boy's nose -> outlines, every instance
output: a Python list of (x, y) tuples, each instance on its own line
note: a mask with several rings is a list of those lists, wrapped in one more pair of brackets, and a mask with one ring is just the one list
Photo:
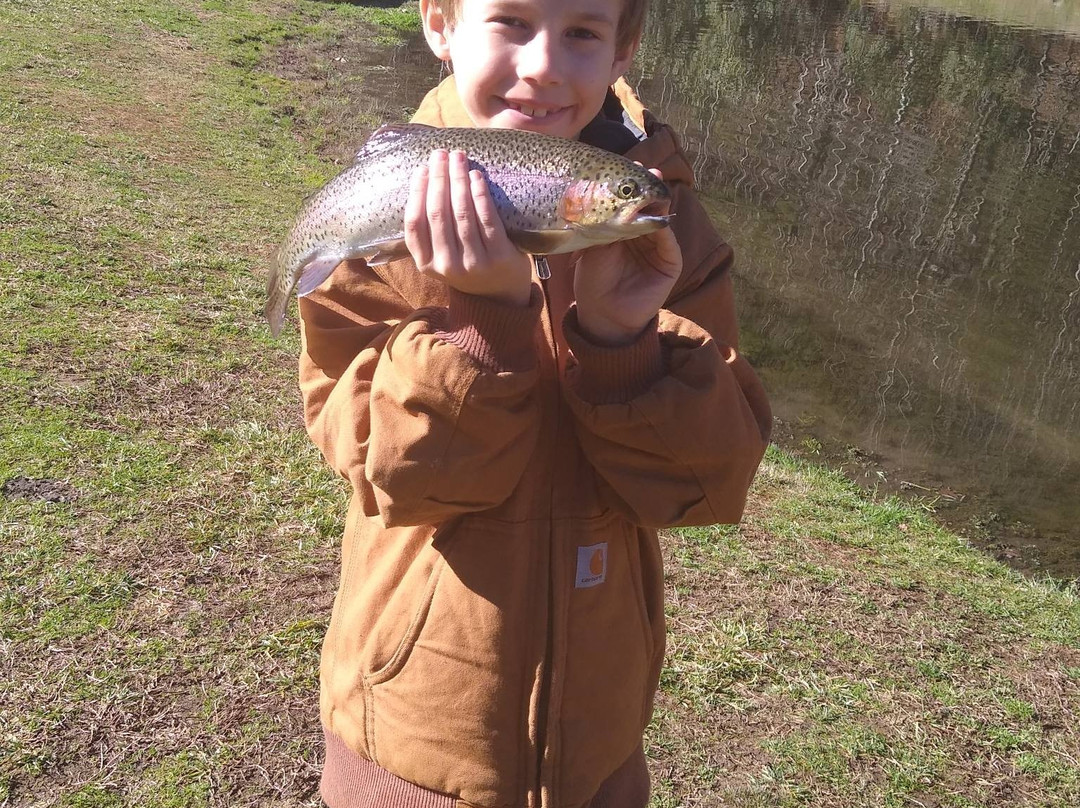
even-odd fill
[(544, 32), (537, 32), (524, 46), (519, 56), (518, 63), (518, 71), (521, 78), (540, 84), (549, 85), (561, 83), (562, 66), (559, 59), (557, 39)]

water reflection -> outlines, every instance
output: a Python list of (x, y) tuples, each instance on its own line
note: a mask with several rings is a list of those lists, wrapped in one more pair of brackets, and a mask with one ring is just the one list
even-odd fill
[(684, 133), (706, 204), (740, 256), (740, 307), (746, 343), (785, 421), (804, 427), (826, 444), (847, 449), (853, 466), (866, 467), (863, 452), (879, 456), (889, 477), (924, 491), (1000, 514), (994, 532), (1041, 545), (1052, 568), (1066, 575), (1080, 571), (1080, 297), (1080, 0), (1032, 2), (883, 2), (855, 4), (838, 0), (671, 0), (651, 19), (634, 81), (650, 106)]

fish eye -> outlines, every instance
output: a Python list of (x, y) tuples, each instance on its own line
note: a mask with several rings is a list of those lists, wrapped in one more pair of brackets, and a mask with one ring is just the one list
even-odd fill
[(639, 193), (639, 187), (633, 180), (624, 180), (617, 187), (616, 192), (619, 198), (624, 199), (629, 199), (635, 196)]

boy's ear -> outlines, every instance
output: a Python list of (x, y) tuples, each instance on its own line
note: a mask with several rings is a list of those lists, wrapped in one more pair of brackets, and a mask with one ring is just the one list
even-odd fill
[(612, 66), (612, 70), (609, 84), (614, 84), (617, 79), (626, 73), (632, 63), (637, 50), (640, 44), (641, 38), (639, 34), (627, 47), (624, 52), (616, 54), (616, 58)]
[(433, 0), (420, 0), (419, 7), (425, 38), (435, 56), (442, 61), (449, 61), (451, 57), (448, 38), (450, 27), (445, 16)]

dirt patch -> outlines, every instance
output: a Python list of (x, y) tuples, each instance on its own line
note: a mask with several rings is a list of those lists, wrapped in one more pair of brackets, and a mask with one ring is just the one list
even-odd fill
[(58, 503), (70, 503), (76, 501), (80, 495), (79, 491), (67, 481), (47, 478), (32, 478), (17, 476), (9, 479), (0, 486), (0, 494), (9, 499), (22, 499)]
[(287, 79), (301, 91), (303, 104), (297, 114), (309, 131), (319, 130), (324, 133), (317, 148), (320, 154), (342, 165), (348, 165), (359, 147), (377, 126), (408, 120), (427, 91), (437, 84), (442, 69), (419, 33), (398, 41), (380, 41), (373, 26), (345, 26), (333, 42), (291, 41), (279, 49), (270, 68), (279, 76)]

